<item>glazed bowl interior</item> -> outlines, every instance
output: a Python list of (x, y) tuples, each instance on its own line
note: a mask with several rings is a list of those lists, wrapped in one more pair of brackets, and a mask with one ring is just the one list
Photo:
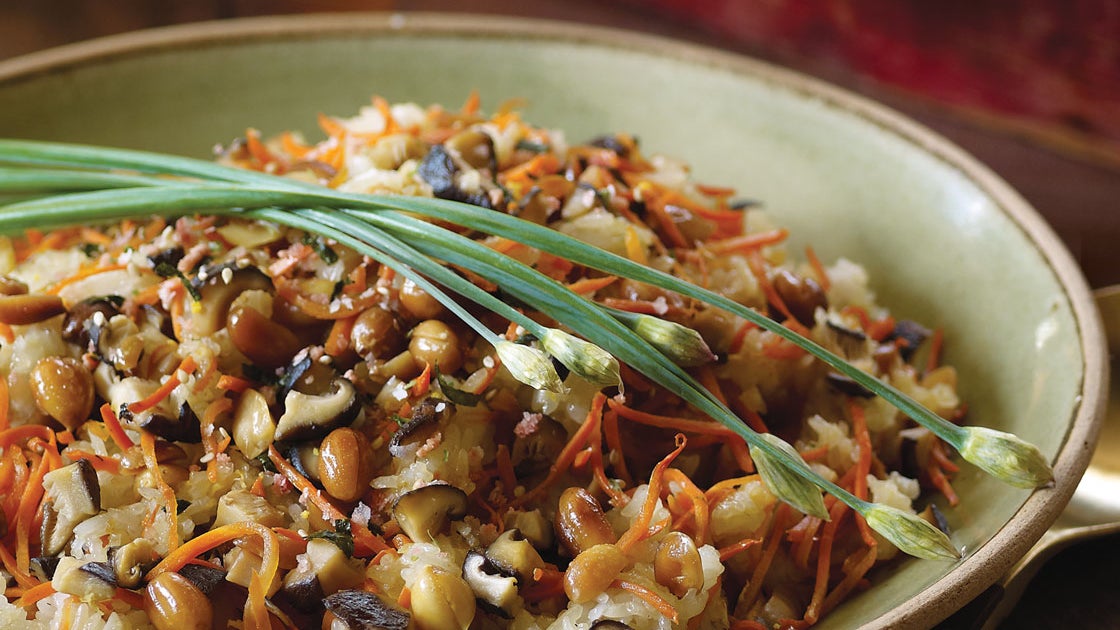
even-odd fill
[(636, 134), (646, 151), (685, 158), (699, 181), (735, 187), (742, 196), (762, 200), (776, 221), (790, 228), (795, 256), (809, 242), (826, 262), (844, 256), (866, 266), (880, 300), (898, 315), (945, 329), (947, 362), (957, 365), (969, 421), (1014, 432), (1040, 446), (1059, 471), (1055, 487), (1033, 493), (993, 481), (966, 464), (955, 482), (962, 506), (946, 511), (955, 542), (967, 555), (960, 563), (907, 560), (873, 574), (873, 587), (835, 610), (819, 628), (930, 626), (979, 592), (1021, 555), (1055, 518), (1085, 467), (1102, 401), (1103, 345), (1083, 281), (1065, 251), (1033, 211), (985, 169), (939, 138), (882, 108), (815, 82), (745, 59), (652, 38), (523, 21), (433, 16), (376, 16), (250, 20), (138, 34), (47, 53), (0, 65), (0, 135), (124, 146), (207, 157), (212, 147), (256, 127), (266, 135), (295, 127), (316, 138), (315, 114), (350, 115), (377, 93), (389, 100), (456, 107), (476, 88), (490, 110), (509, 98), (526, 98), (525, 119), (563, 130), (574, 141), (617, 130)]

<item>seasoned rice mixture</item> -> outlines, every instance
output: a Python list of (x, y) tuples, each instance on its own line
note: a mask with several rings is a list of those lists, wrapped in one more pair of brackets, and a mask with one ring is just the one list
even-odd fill
[[(343, 629), (590, 628), (804, 628), (868, 585), (869, 571), (898, 552), (841, 503), (827, 499), (831, 522), (804, 515), (777, 501), (755, 473), (744, 441), (625, 365), (622, 386), (602, 389), (564, 372), (566, 395), (534, 390), (513, 379), (487, 345), (416, 284), (333, 242), (275, 225), (202, 215), (76, 228), (0, 241), (0, 547), (7, 598), (0, 606), (0, 627), (215, 629), (258, 626)], [(633, 137), (618, 133), (571, 145), (562, 133), (525, 124), (512, 104), (484, 117), (474, 96), (458, 111), (376, 100), (353, 118), (319, 117), (327, 139), (312, 145), (295, 133), (265, 141), (254, 131), (218, 150), (221, 161), (355, 192), (435, 196), (507, 212), (699, 284), (766, 313), (953, 420), (963, 415), (953, 368), (938, 365), (940, 334), (893, 317), (876, 302), (863, 268), (843, 258), (824, 265), (811, 250), (788, 251), (785, 233), (758, 204), (740, 201), (732, 190), (698, 184), (679, 160), (644, 154)], [(510, 240), (491, 237), (482, 242), (615, 309), (658, 316), (698, 330), (716, 357), (689, 371), (752, 427), (787, 439), (819, 473), (859, 496), (910, 511), (936, 493), (956, 504), (948, 478), (956, 470), (940, 440), (777, 335), (670, 292), (600, 274)], [(479, 311), (482, 321), (511, 340), (535, 343), (509, 322)], [(945, 527), (935, 508), (923, 514)]]

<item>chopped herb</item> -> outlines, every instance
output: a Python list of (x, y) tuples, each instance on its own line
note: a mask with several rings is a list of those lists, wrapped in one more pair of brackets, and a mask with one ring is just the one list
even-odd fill
[(265, 451), (253, 459), (265, 470), (269, 472), (276, 473), (277, 469), (271, 460), (267, 451)]
[(88, 243), (82, 243), (79, 247), (86, 257), (90, 258), (94, 258), (102, 252), (102, 247), (95, 243), (86, 242)]
[(302, 239), (303, 243), (313, 248), (317, 254), (325, 263), (330, 264), (337, 262), (338, 258), (337, 253), (327, 245), (324, 242), (321, 238), (309, 234), (305, 234)]
[(354, 553), (354, 543), (350, 521), (341, 519), (334, 522), (335, 531), (329, 531), (325, 530), (312, 533), (305, 537), (306, 540), (320, 538), (328, 541), (339, 547), (348, 557), (352, 557)]
[(481, 401), (481, 395), (463, 390), (458, 387), (453, 379), (441, 373), (437, 367), (434, 371), (436, 379), (444, 396), (446, 396), (453, 403), (470, 407), (476, 406)]
[(194, 301), (201, 301), (201, 294), (198, 288), (193, 285), (189, 278), (174, 266), (166, 262), (160, 262), (155, 265), (154, 271), (162, 277), (167, 278), (178, 277)]
[(352, 282), (349, 278), (345, 278), (340, 280), (335, 283), (330, 296), (330, 299), (333, 300), (339, 296), (342, 292), (345, 286)]

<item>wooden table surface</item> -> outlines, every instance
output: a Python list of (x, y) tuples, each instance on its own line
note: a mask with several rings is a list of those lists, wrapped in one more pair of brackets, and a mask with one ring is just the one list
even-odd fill
[[(184, 22), (268, 14), (362, 10), (397, 11), (447, 11), (502, 14), (549, 18), (630, 29), (682, 39), (774, 61), (821, 78), (891, 106), (949, 138), (1002, 176), (1044, 216), (1080, 263), (1091, 287), (1120, 284), (1120, 152), (1089, 155), (1064, 143), (1038, 141), (1038, 136), (1000, 124), (995, 117), (977, 116), (870, 82), (849, 70), (833, 68), (819, 60), (799, 59), (714, 35), (687, 23), (642, 9), (639, 2), (592, 0), (521, 0), (516, 3), (491, 0), (195, 0), (191, 2), (153, 2), (149, 0), (39, 0), (0, 8), (0, 59), (89, 38), (143, 28)], [(1120, 602), (1111, 586), (1120, 547), (1107, 541), (1063, 557), (1049, 565), (1005, 627), (1067, 627), (1077, 618), (1079, 627), (1120, 627)], [(955, 617), (946, 627), (969, 627), (968, 617)]]

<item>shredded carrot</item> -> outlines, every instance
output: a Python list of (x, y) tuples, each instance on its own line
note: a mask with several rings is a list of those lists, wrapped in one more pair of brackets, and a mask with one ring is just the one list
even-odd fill
[(665, 471), (669, 466), (684, 449), (687, 443), (686, 436), (678, 433), (675, 437), (676, 448), (655, 465), (650, 477), (647, 494), (639, 515), (622, 535), (617, 544), (624, 553), (629, 551), (636, 544), (655, 534), (657, 527), (651, 528), (651, 523), (655, 511), (660, 499), (661, 490), (664, 484)]
[[(858, 448), (857, 470), (855, 474), (853, 493), (857, 498), (865, 500), (868, 498), (868, 483), (867, 478), (870, 470), (873, 454), (870, 436), (862, 406), (853, 400), (849, 398), (849, 413), (852, 419), (852, 427)], [(864, 541), (868, 546), (873, 547), (877, 544), (866, 521), (862, 516), (857, 514), (856, 519)]]
[(37, 438), (44, 442), (55, 443), (55, 431), (44, 425), (21, 425), (19, 426), (3, 429), (0, 433), (0, 448), (6, 448), (12, 445), (27, 439)]
[(351, 332), (357, 318), (357, 314), (352, 316), (335, 319), (331, 327), (324, 345), (324, 349), (327, 354), (333, 357), (337, 357), (343, 354), (349, 348)]
[(9, 344), (14, 342), (15, 338), (14, 331), (9, 324), (0, 322), (0, 339), (2, 339)]
[(954, 473), (957, 466), (946, 458), (940, 441), (936, 441), (932, 449), (930, 461), (927, 467), (927, 473), (931, 482), (942, 494), (952, 507), (959, 504), (959, 498), (945, 473), (947, 470)]
[(241, 393), (252, 386), (252, 383), (244, 379), (230, 375), (223, 375), (218, 378), (217, 388), (224, 391), (230, 391), (236, 393)]
[(154, 392), (147, 397), (139, 401), (134, 402), (128, 405), (129, 411), (133, 413), (140, 413), (154, 407), (167, 398), (174, 389), (180, 385), (179, 373), (182, 372), (188, 374), (192, 373), (197, 367), (197, 363), (193, 357), (187, 356), (171, 374), (167, 380)]
[[(836, 607), (859, 583), (875, 563), (877, 553), (875, 547), (870, 547), (860, 556), (849, 556), (848, 560), (844, 562), (846, 576), (833, 589), (826, 598), (821, 608), (821, 615)], [(849, 569), (849, 561), (853, 563)]]
[(14, 577), (19, 586), (25, 589), (29, 589), (35, 586), (39, 581), (33, 577), (28, 573), (22, 571), (18, 568), (16, 559), (11, 553), (5, 545), (0, 544), (0, 559), (6, 571)]
[(56, 295), (65, 287), (92, 276), (128, 268), (128, 264), (112, 264), (104, 266), (84, 269), (73, 275), (63, 279), (57, 282), (45, 291), (46, 294)]
[(847, 506), (836, 500), (829, 511), (830, 520), (824, 524), (824, 530), (821, 536), (818, 549), (816, 577), (812, 597), (803, 618), (809, 624), (815, 623), (823, 612), (822, 608), (827, 590), (831, 567), (833, 542), (842, 518), (847, 512)]
[(691, 504), (691, 514), (696, 528), (695, 541), (701, 545), (708, 541), (709, 535), (710, 508), (705, 493), (683, 472), (678, 469), (670, 468), (664, 474), (666, 481), (676, 484), (682, 488), (682, 494), (688, 498)]
[(633, 480), (627, 467), (619, 429), (617, 412), (613, 408), (604, 412), (602, 429), (605, 441), (611, 454), (611, 461), (615, 474), (628, 486), (633, 485)]
[(650, 605), (661, 615), (667, 618), (674, 624), (678, 621), (678, 613), (675, 607), (667, 600), (650, 589), (639, 584), (620, 579), (616, 579), (611, 583), (610, 587), (627, 591), (635, 595)]
[(720, 562), (726, 562), (731, 558), (762, 541), (755, 538), (746, 538), (718, 549)]
[(245, 136), (246, 140), (246, 147), (251, 155), (257, 162), (262, 169), (270, 164), (280, 162), (279, 158), (270, 151), (260, 140), (260, 131), (251, 128), (246, 130)]
[(81, 459), (86, 459), (95, 470), (116, 473), (120, 472), (120, 461), (114, 458), (100, 455), (95, 453), (73, 448), (67, 448), (64, 452), (65, 456), (72, 461), (77, 461)]
[(738, 620), (740, 619), (733, 619), (729, 630), (771, 630), (768, 626), (754, 620), (746, 619)]
[(812, 247), (807, 245), (805, 249), (806, 258), (812, 268), (817, 281), (821, 288), (827, 292), (831, 286), (831, 282), (826, 270)]
[(588, 414), (580, 427), (561, 451), (545, 479), (533, 490), (524, 494), (513, 502), (514, 507), (524, 504), (536, 498), (546, 490), (565, 472), (570, 468), (579, 452), (586, 446), (592, 435), (600, 430), (602, 414), (606, 398), (602, 393), (597, 393), (593, 399)]
[(0, 376), (0, 431), (8, 430), (10, 424), (9, 415), (9, 409), (10, 399), (9, 389), (6, 378)]
[(339, 123), (334, 119), (324, 114), (320, 113), (317, 118), (319, 126), (326, 135), (334, 137), (340, 136), (345, 134), (347, 130)]
[(431, 363), (425, 362), (425, 368), (415, 380), (412, 390), (412, 395), (417, 398), (426, 396), (430, 387), (432, 372), (432, 367)]
[(269, 528), (251, 521), (243, 521), (222, 526), (208, 531), (184, 543), (170, 553), (144, 576), (147, 582), (166, 571), (177, 571), (198, 556), (218, 546), (242, 537), (255, 536), (261, 540), (263, 547), (262, 561), (259, 569), (253, 575), (250, 581), (248, 600), (245, 607), (245, 627), (254, 630), (267, 630), (271, 628), (265, 603), (266, 587), (272, 583), (278, 570), (280, 547), (276, 534)]
[(318, 301), (299, 292), (290, 279), (282, 277), (274, 277), (273, 281), (278, 295), (294, 305), (306, 314), (316, 319), (333, 320), (350, 317), (358, 314), (377, 303), (381, 296), (375, 291), (367, 291), (368, 295), (353, 297), (347, 296), (333, 300), (328, 303)]
[[(147, 431), (141, 430), (140, 443), (145, 465), (155, 482), (155, 487), (160, 490), (164, 497), (165, 503), (163, 507), (166, 511), (166, 517), (169, 521), (168, 542), (168, 551), (174, 551), (179, 545), (180, 541), (178, 529), (178, 519), (177, 500), (174, 490), (164, 481), (155, 450), (155, 437)], [(159, 509), (157, 508), (148, 519), (153, 520)]]
[(216, 434), (215, 427), (220, 416), (231, 409), (234, 402), (229, 398), (223, 396), (216, 399), (207, 406), (200, 423), (201, 427), (201, 436), (205, 453), (208, 477), (212, 483), (216, 483), (218, 478), (218, 456), (221, 452)]
[(135, 446), (132, 440), (128, 437), (120, 423), (117, 415), (113, 409), (110, 403), (106, 402), (100, 407), (100, 415), (112, 439), (121, 449), (126, 451)]
[(286, 131), (281, 134), (280, 139), (281, 148), (294, 158), (299, 159), (305, 157), (311, 151), (312, 147), (302, 143), (290, 131)]
[(709, 434), (742, 440), (737, 434), (720, 423), (708, 420), (701, 420), (657, 415), (637, 410), (629, 407), (612, 399), (609, 403), (610, 407), (622, 418), (645, 425), (690, 433)]
[(370, 556), (390, 547), (379, 537), (372, 534), (364, 524), (356, 523), (344, 514), (317, 488), (291, 465), (279, 452), (274, 445), (269, 445), (268, 455), (270, 460), (276, 468), (302, 495), (309, 499), (331, 523), (342, 520), (352, 522), (352, 533), (356, 546), (361, 545)]
[(16, 543), (16, 564), (20, 572), (28, 575), (30, 564), (30, 535), (33, 521), (38, 510), (44, 493), (42, 481), (47, 472), (54, 468), (53, 464), (61, 463), (55, 460), (57, 453), (51, 458), (48, 452), (44, 452), (33, 473), (24, 487), (15, 517)]
[(741, 605), (752, 606), (759, 595), (762, 584), (776, 554), (784, 532), (784, 523), (789, 513), (789, 507), (782, 502), (772, 513), (770, 526), (764, 542), (763, 552), (749, 579), (748, 586), (740, 596), (739, 601)]
[(574, 293), (581, 294), (593, 293), (608, 286), (618, 280), (618, 276), (606, 276), (598, 278), (587, 278), (568, 284), (567, 288)]
[(706, 247), (712, 252), (718, 254), (724, 254), (754, 250), (766, 246), (777, 244), (788, 238), (789, 231), (783, 228), (761, 232), (751, 233), (706, 243)]
[(17, 606), (26, 608), (32, 606), (39, 601), (57, 592), (49, 581), (40, 583), (27, 589), (16, 603)]
[(472, 116), (478, 113), (481, 101), (479, 93), (477, 89), (472, 89), (462, 107), (460, 113), (465, 116)]
[(770, 281), (766, 269), (766, 262), (759, 249), (753, 249), (746, 252), (746, 258), (749, 268), (766, 298), (769, 304), (788, 319), (795, 320), (790, 311)]
[(349, 282), (343, 287), (342, 292), (348, 295), (355, 295), (363, 293), (367, 288), (367, 278), (368, 272), (366, 264), (363, 263), (355, 267), (348, 276)]

